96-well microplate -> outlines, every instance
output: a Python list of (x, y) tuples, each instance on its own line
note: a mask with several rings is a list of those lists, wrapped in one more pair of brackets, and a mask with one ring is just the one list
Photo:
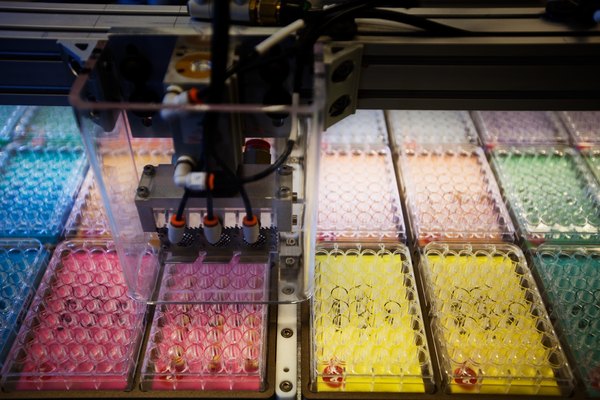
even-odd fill
[(21, 318), (38, 282), (40, 275), (43, 271), (47, 261), (48, 253), (38, 240), (31, 239), (0, 239), (0, 371), (5, 357), (18, 330)]
[(561, 246), (541, 245), (535, 253), (535, 263), (538, 274), (541, 279), (550, 311), (550, 316), (557, 321), (557, 328), (574, 358), (575, 364), (586, 387), (590, 396), (595, 397), (600, 397), (600, 247)]
[(32, 146), (42, 146), (48, 143), (60, 144), (68, 146), (82, 146), (82, 141), (80, 131), (76, 121), (72, 107), (52, 106), (40, 106), (38, 107), (27, 107), (27, 108), (15, 129), (15, 133), (19, 136), (22, 141)]
[(569, 395), (573, 389), (573, 377), (543, 304), (535, 283), (520, 249), (513, 245), (480, 245), (431, 243), (424, 248), (421, 269), (424, 276), (424, 284), (429, 301), (432, 330), (437, 344), (438, 357), (446, 391), (452, 393), (545, 395)]
[(11, 237), (32, 237), (44, 242), (56, 242), (61, 233), (88, 166), (82, 147), (49, 147), (43, 148), (26, 146), (10, 151), (4, 167), (0, 172), (0, 236)]
[(234, 390), (259, 391), (264, 389), (266, 364), (267, 305), (251, 303), (268, 301), (268, 264), (252, 264), (240, 262), (237, 255), (228, 263), (205, 263), (201, 256), (194, 264), (167, 264), (160, 290), (159, 301), (164, 303), (157, 306), (142, 369), (142, 389), (147, 390)]
[(407, 392), (420, 393), (433, 391), (432, 369), (409, 251), (404, 245), (383, 245), (374, 249), (362, 248), (358, 246), (343, 249), (336, 247), (318, 249), (316, 257), (315, 294), (312, 304), (311, 329), (311, 389), (320, 392), (338, 391), (351, 392)]
[(590, 173), (579, 154), (575, 150), (565, 147), (498, 149), (492, 153), (494, 166), (505, 196), (519, 226), (521, 235), (532, 245), (538, 245), (544, 242), (553, 242), (574, 243), (595, 241), (600, 239), (600, 188), (595, 179)]
[(478, 111), (473, 113), (474, 119), (478, 126), (483, 144), (489, 149), (496, 147), (498, 145), (544, 145), (567, 144), (569, 140), (568, 134), (558, 116), (553, 112), (523, 111)]
[(586, 149), (582, 149), (580, 150), (583, 157), (596, 179), (596, 182), (600, 183), (600, 147), (597, 146)]
[(406, 241), (406, 235), (396, 179), (390, 152), (386, 146), (378, 149), (329, 150), (322, 152), (319, 176), (319, 194), (317, 236), (320, 241)]
[(477, 144), (478, 137), (477, 132), (469, 114), (467, 111), (435, 111), (413, 110), (394, 110), (385, 112), (390, 125), (391, 137), (396, 150), (414, 148), (420, 145), (428, 145), (435, 144), (439, 145), (452, 144)]
[(142, 390), (207, 390), (230, 391), (260, 391), (265, 389), (267, 305), (261, 304), (241, 304), (165, 304), (157, 305), (142, 370)]
[[(112, 242), (102, 241), (75, 241), (61, 243), (56, 249), (46, 272), (5, 364), (3, 372), (3, 387), (8, 390), (131, 390), (132, 380), (144, 330), (144, 319), (146, 304), (134, 301), (128, 295), (124, 275)], [(149, 252), (148, 261), (154, 263), (154, 257)]]
[(388, 142), (388, 135), (383, 111), (379, 110), (357, 110), (355, 114), (347, 117), (328, 128), (323, 134), (321, 139), (323, 144), (328, 145), (334, 144), (341, 145), (343, 144), (350, 145), (356, 144), (363, 145), (367, 144), (372, 145), (386, 145)]
[(403, 150), (399, 157), (399, 170), (404, 189), (408, 212), (415, 241), (420, 247), (434, 240), (492, 242), (511, 241), (514, 237), (514, 228), (500, 194), (498, 187), (482, 150), (474, 146), (453, 146), (445, 149), (436, 147), (423, 147), (418, 150)]
[(25, 110), (25, 107), (21, 106), (16, 106), (2, 105), (0, 108), (0, 147), (4, 145), (12, 140), (14, 128), (18, 121), (21, 116)]
[(561, 112), (560, 115), (570, 134), (572, 143), (579, 148), (583, 148), (600, 144), (600, 112), (596, 111), (570, 111), (566, 112)]

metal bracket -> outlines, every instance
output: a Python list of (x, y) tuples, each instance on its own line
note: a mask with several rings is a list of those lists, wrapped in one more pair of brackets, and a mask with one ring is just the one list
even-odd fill
[(63, 40), (58, 40), (57, 42), (61, 49), (62, 57), (74, 76), (78, 76), (85, 63), (90, 57), (95, 48), (98, 41), (96, 40), (79, 40), (75, 41)]
[[(298, 385), (298, 335), (297, 304), (281, 304), (278, 306), (277, 319), (276, 372), (275, 386), (276, 398), (282, 400), (292, 400), (297, 397)], [(280, 301), (293, 301), (294, 297), (293, 293), (288, 293), (286, 289), (280, 286), (280, 290), (279, 297)]]
[(334, 44), (327, 44), (324, 48), (324, 62), (326, 69), (326, 87), (327, 99), (325, 113), (325, 129), (355, 112), (357, 107), (358, 90), (363, 51), (363, 44), (339, 43)]
[[(277, 321), (276, 380), (276, 398), (284, 400), (291, 400), (297, 398), (298, 374), (298, 355), (297, 351), (298, 337), (297, 304), (281, 304), (278, 306)], [(280, 232), (279, 257), (279, 262), (284, 264), (289, 271), (292, 275), (292, 279), (287, 279), (284, 272), (279, 278), (278, 295), (280, 302), (294, 302), (298, 295), (294, 292), (303, 289), (294, 284), (297, 279), (296, 274), (302, 261), (302, 253), (300, 236), (298, 233)]]

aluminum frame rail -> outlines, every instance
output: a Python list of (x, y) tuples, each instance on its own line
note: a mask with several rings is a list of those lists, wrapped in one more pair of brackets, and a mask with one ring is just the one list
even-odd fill
[[(363, 55), (360, 67), (357, 108), (436, 109), (500, 109), (591, 110), (600, 108), (600, 80), (596, 79), (600, 66), (600, 27), (574, 27), (542, 19), (543, 7), (500, 7), (495, 4), (490, 8), (414, 8), (407, 12), (476, 33), (466, 36), (438, 37), (415, 34), (415, 30), (404, 26), (383, 25), (361, 20), (360, 30), (370, 30), (369, 35), (357, 35), (352, 43), (363, 44)], [(77, 59), (93, 48), (96, 41), (107, 37), (110, 32), (148, 28), (165, 33), (210, 32), (210, 25), (189, 18), (186, 6), (141, 6), (12, 2), (0, 2), (0, 104), (67, 104), (66, 98), (78, 66)], [(232, 28), (232, 32), (243, 35), (267, 35), (273, 28), (243, 27)]]

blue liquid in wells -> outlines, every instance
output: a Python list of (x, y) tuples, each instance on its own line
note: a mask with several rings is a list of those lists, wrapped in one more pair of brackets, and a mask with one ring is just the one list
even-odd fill
[(81, 137), (79, 129), (77, 125), (73, 111), (70, 107), (30, 107), (21, 120), (17, 129), (23, 136), (25, 142), (35, 145), (42, 145), (46, 143), (62, 143), (66, 145), (81, 145)]
[(19, 119), (25, 108), (21, 106), (0, 106), (0, 146), (1, 146), (11, 141), (15, 125)]
[(81, 147), (43, 148), (23, 147), (10, 152), (4, 165), (0, 170), (0, 237), (34, 237), (46, 243), (57, 241), (61, 233), (87, 168), (87, 160)]
[(0, 369), (8, 350), (11, 342), (18, 329), (20, 317), (34, 289), (48, 258), (48, 252), (44, 249), (39, 241), (27, 239), (22, 240), (12, 239), (0, 240)]
[(577, 367), (590, 396), (595, 397), (600, 397), (600, 249), (596, 247), (557, 247), (541, 247), (536, 257), (536, 266), (544, 287), (544, 291), (548, 302), (551, 317), (557, 321), (558, 329), (562, 336), (564, 342), (570, 349)]

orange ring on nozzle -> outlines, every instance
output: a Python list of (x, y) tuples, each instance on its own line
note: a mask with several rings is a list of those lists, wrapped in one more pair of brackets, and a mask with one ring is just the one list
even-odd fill
[(210, 191), (214, 190), (214, 183), (215, 177), (213, 173), (210, 173), (207, 178), (207, 186)]
[(170, 223), (173, 227), (180, 228), (185, 226), (186, 222), (185, 217), (180, 218), (182, 219), (177, 219), (177, 217), (174, 213), (174, 215), (172, 215), (170, 219)]
[(216, 216), (211, 219), (206, 216), (204, 216), (203, 221), (204, 226), (209, 227), (213, 227), (218, 225), (220, 221), (219, 220)]
[(256, 216), (254, 215), (249, 221), (247, 217), (248, 216), (244, 216), (242, 221), (244, 226), (250, 227), (255, 226), (258, 222), (258, 220)]
[(188, 92), (188, 99), (191, 103), (196, 104), (202, 104), (203, 102), (199, 95), (201, 93), (200, 92), (197, 88), (193, 87)]

